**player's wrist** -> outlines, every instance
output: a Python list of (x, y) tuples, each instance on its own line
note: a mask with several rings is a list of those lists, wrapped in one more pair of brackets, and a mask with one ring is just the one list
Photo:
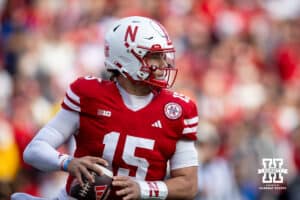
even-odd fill
[(61, 169), (62, 170), (67, 172), (68, 171), (68, 167), (70, 163), (73, 159), (73, 157), (68, 155), (61, 161), (60, 167)]
[(163, 181), (137, 181), (138, 184), (140, 188), (140, 198), (143, 199), (152, 199), (163, 200), (167, 198), (168, 193), (168, 189), (166, 185)]

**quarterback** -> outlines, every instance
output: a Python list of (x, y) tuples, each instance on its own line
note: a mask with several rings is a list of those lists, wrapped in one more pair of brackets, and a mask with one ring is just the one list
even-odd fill
[[(121, 19), (115, 23), (107, 33), (105, 39), (105, 64), (107, 71), (111, 73), (111, 80), (105, 80), (91, 76), (79, 78), (70, 85), (66, 92), (61, 109), (52, 120), (41, 129), (26, 148), (23, 155), (26, 162), (39, 169), (45, 171), (64, 170), (70, 174), (65, 187), (60, 195), (55, 199), (69, 199), (68, 195), (73, 181), (83, 184), (82, 175), (91, 182), (95, 181), (89, 170), (95, 170), (99, 175), (103, 174), (95, 165), (100, 164), (108, 167), (114, 175), (112, 184), (116, 189), (108, 199), (122, 199), (126, 200), (147, 199), (193, 199), (197, 191), (197, 154), (194, 145), (198, 123), (198, 116), (196, 104), (187, 97), (167, 89), (174, 84), (177, 72), (174, 63), (175, 50), (171, 40), (163, 26), (154, 20), (144, 17), (134, 16)], [(61, 154), (56, 149), (72, 136), (76, 137), (76, 149), (74, 155)], [(12, 199), (38, 199), (27, 194), (17, 193), (12, 195)], [(167, 177), (168, 163), (170, 171)]]

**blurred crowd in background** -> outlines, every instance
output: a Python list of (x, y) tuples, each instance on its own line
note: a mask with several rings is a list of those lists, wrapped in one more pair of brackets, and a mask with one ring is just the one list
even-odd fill
[[(176, 47), (176, 65), (179, 71), (174, 89), (189, 96), (197, 102), (199, 109), (200, 124), (197, 145), (199, 153), (199, 189), (198, 200), (237, 200), (300, 199), (299, 193), (300, 147), (300, 0), (123, 0), (0, 0), (1, 25), (0, 30), (0, 200), (6, 200), (11, 193), (17, 191), (50, 198), (54, 196), (64, 184), (66, 172), (43, 173), (22, 162), (22, 153), (25, 147), (38, 131), (59, 109), (68, 85), (79, 76), (91, 75), (107, 78), (104, 68), (103, 40), (104, 34), (111, 23), (121, 17), (132, 15), (149, 16), (161, 22), (167, 29)], [(283, 174), (285, 190), (261, 190), (262, 180), (257, 170), (262, 167), (262, 158), (282, 158), (284, 163), (283, 168), (288, 168), (288, 174)], [(59, 150), (68, 152), (70, 144), (66, 144)]]

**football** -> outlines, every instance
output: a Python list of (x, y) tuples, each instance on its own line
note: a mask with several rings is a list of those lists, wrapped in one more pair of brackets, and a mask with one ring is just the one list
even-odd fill
[(97, 172), (91, 171), (91, 173), (94, 177), (95, 181), (93, 184), (89, 183), (87, 179), (83, 177), (84, 184), (82, 188), (79, 183), (79, 182), (75, 180), (71, 185), (69, 195), (74, 198), (78, 200), (104, 200), (108, 199), (108, 197), (111, 191), (112, 187), (112, 180), (113, 174), (110, 170), (105, 167), (98, 165), (101, 170), (105, 174), (101, 176), (96, 173)]

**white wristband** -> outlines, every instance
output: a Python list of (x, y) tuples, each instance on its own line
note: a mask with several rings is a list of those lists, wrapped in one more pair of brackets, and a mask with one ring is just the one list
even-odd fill
[(168, 189), (166, 185), (163, 181), (137, 181), (140, 187), (140, 195), (141, 199), (154, 199), (165, 200), (167, 197), (168, 193)]

